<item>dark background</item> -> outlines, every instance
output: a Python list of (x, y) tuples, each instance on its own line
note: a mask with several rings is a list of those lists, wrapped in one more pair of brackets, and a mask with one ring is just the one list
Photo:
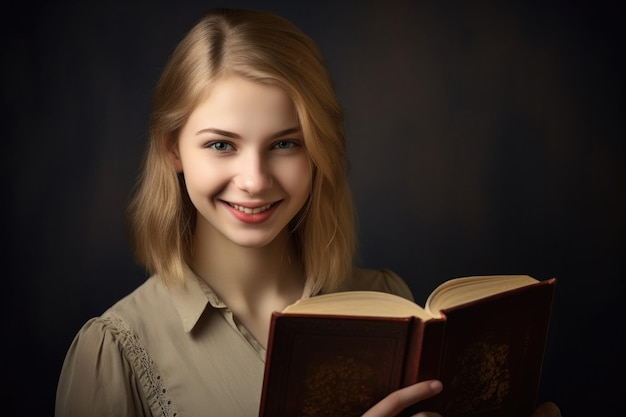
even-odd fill
[(4, 216), (4, 274), (2, 378), (5, 384), (3, 414), (52, 415), (57, 378), (67, 348), (80, 326), (141, 283), (146, 276), (130, 254), (122, 221), (144, 148), (152, 89), (169, 53), (205, 10), (214, 6), (239, 6), (272, 10), (290, 19), (320, 43), (346, 113), (352, 167), (350, 177), (359, 214), (362, 266), (392, 268), (406, 279), (421, 303), (436, 284), (453, 277), (474, 274), (524, 273), (540, 278), (559, 278), (539, 398), (557, 401), (566, 417), (611, 414), (622, 404), (625, 370), (622, 311), (626, 273), (626, 214), (624, 112), (623, 6), (610, 2), (335, 1), (307, 2), (273, 1), (83, 2), (23, 2), (2, 13), (2, 87)]

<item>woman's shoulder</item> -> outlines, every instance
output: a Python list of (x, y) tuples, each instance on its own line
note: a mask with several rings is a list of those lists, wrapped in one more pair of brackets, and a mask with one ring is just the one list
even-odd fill
[[(120, 300), (102, 314), (86, 321), (76, 334), (65, 356), (57, 388), (57, 415), (67, 415), (71, 410), (78, 415), (95, 415), (94, 411), (110, 410), (111, 415), (128, 415), (129, 410), (145, 410), (131, 415), (148, 415), (150, 409), (158, 409), (157, 400), (144, 398), (140, 393), (150, 389), (158, 379), (158, 372), (144, 344), (144, 340), (129, 323), (126, 313), (133, 311), (132, 306), (151, 293), (153, 282), (148, 281)], [(142, 307), (131, 316), (136, 317), (146, 310)]]
[(121, 361), (137, 361), (141, 358), (133, 358), (135, 352), (141, 352), (143, 341), (152, 339), (143, 336), (151, 332), (152, 328), (163, 326), (162, 317), (168, 309), (165, 305), (162, 286), (156, 277), (150, 277), (138, 287), (115, 303), (100, 315), (88, 319), (80, 328), (74, 337), (66, 359), (67, 363), (78, 363), (80, 367), (92, 366), (88, 363), (100, 363), (103, 359), (110, 360), (117, 358)]
[(152, 310), (159, 311), (159, 306), (163, 304), (164, 298), (168, 298), (165, 284), (155, 274), (146, 280), (131, 292), (112, 305), (102, 316), (105, 316), (111, 313), (115, 313), (131, 319), (135, 315), (143, 316), (152, 313)]
[(342, 285), (339, 291), (377, 291), (390, 293), (398, 295), (413, 301), (414, 298), (410, 289), (406, 283), (398, 274), (391, 270), (386, 268), (374, 269), (355, 267), (350, 278)]

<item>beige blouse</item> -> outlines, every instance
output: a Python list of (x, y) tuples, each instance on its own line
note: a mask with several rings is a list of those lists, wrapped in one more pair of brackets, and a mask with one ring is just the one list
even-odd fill
[[(266, 351), (243, 326), (238, 325), (229, 309), (203, 281), (190, 272), (186, 278), (186, 288), (167, 288), (156, 276), (151, 278), (100, 316), (89, 320), (79, 331), (69, 349), (61, 372), (57, 390), (55, 417), (79, 417), (102, 416), (122, 417), (149, 416), (182, 417), (216, 416), (221, 417), (257, 417), (264, 369)], [(412, 299), (408, 286), (395, 274), (388, 270), (355, 269), (353, 279), (340, 290), (374, 290), (394, 293)]]

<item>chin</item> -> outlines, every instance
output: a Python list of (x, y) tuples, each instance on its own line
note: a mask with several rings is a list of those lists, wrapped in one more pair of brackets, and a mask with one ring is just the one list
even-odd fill
[(256, 249), (262, 248), (268, 246), (277, 239), (275, 234), (270, 236), (256, 237), (250, 237), (238, 239), (236, 238), (230, 239), (237, 245), (245, 248)]

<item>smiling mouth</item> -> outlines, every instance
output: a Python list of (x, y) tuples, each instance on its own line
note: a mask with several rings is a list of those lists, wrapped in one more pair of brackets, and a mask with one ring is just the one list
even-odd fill
[(253, 208), (246, 207), (231, 203), (228, 203), (229, 206), (243, 213), (250, 214), (257, 214), (265, 211), (272, 207), (272, 203), (257, 207)]

